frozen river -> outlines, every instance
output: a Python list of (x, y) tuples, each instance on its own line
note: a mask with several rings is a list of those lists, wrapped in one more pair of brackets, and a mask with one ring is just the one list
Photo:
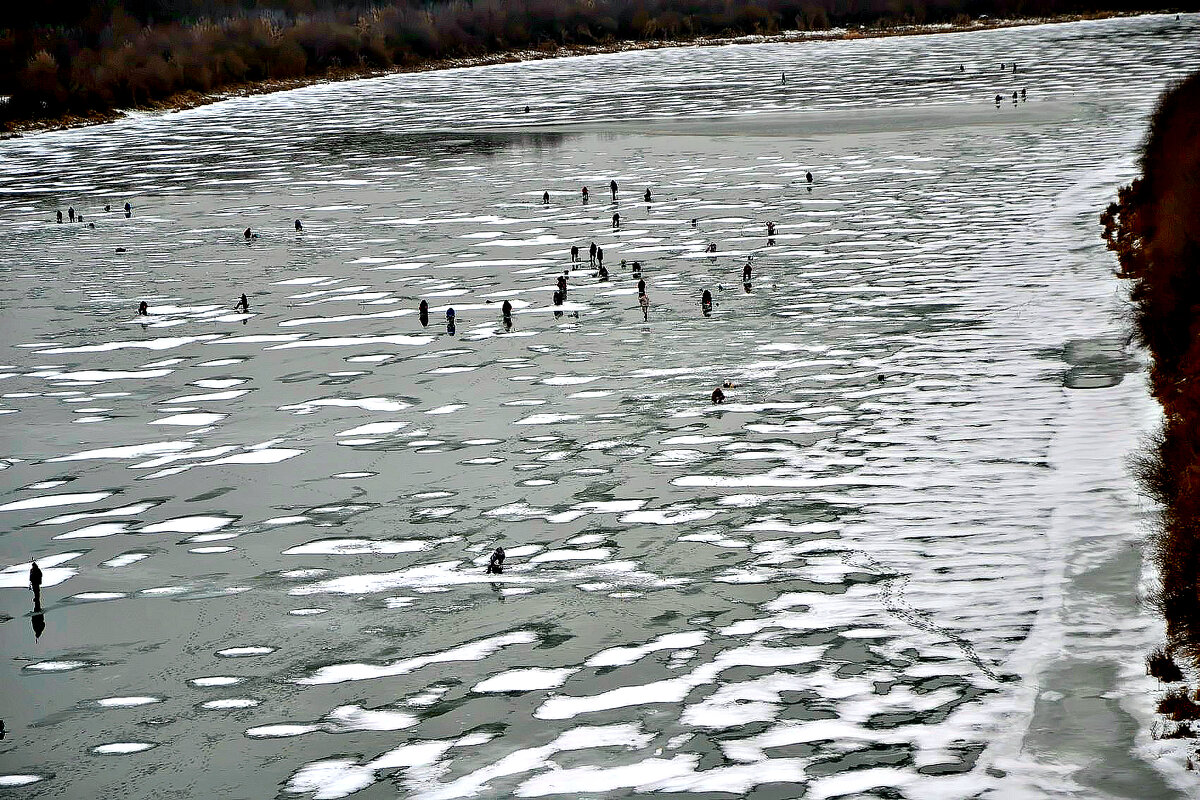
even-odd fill
[[(1147, 17), (941, 36), (650, 51), (383, 78), (320, 87), (0, 142), (1, 412), (0, 576), (0, 789), (19, 797), (266, 798), (668, 797), (1161, 798), (1188, 796), (1191, 779), (1148, 733), (1156, 685), (1142, 665), (1162, 626), (1139, 602), (1146, 509), (1133, 490), (1124, 459), (1157, 420), (1140, 355), (1127, 344), (1126, 305), (1099, 236), (1098, 213), (1136, 173), (1135, 152), (1157, 93), (1200, 59), (1200, 17)], [(41, 615), (26, 587), (31, 557), (45, 570)], [(644, 323), (631, 267), (640, 261), (651, 305)], [(612, 280), (597, 281), (586, 252), (600, 245)], [(561, 271), (570, 270), (567, 302), (556, 310), (550, 298)], [(484, 575), (489, 552), (507, 549), (504, 574)], [(515, 307), (511, 331), (499, 319), (504, 299)], [(711, 317), (699, 310), (704, 288), (716, 297)], [(712, 388), (728, 380), (724, 405), (710, 403)], [(54, 223), (72, 205), (85, 223)]]

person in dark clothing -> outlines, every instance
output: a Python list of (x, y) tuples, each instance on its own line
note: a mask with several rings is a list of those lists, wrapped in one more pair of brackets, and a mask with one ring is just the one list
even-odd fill
[(75, 212), (73, 207), (68, 207), (68, 215), (69, 221), (75, 221)]
[(596, 253), (596, 259), (598, 264), (603, 265), (604, 252), (603, 249), (598, 247)]
[(615, 202), (617, 198), (618, 183), (614, 180), (610, 180), (610, 189), (612, 197), (612, 201)]
[(638, 283), (638, 290), (639, 296), (646, 293), (646, 283), (644, 279), (640, 279)]
[(751, 279), (752, 271), (751, 262), (748, 260), (744, 266), (742, 273), (743, 283), (749, 283)]
[(548, 191), (543, 192), (543, 204), (548, 205), (550, 201), (550, 197)]
[(711, 310), (713, 299), (710, 291), (706, 289), (703, 291), (701, 301), (702, 309), (707, 309)]
[(725, 396), (719, 387), (713, 390), (711, 397), (713, 404), (719, 404), (724, 402)]
[(502, 547), (497, 547), (490, 557), (488, 565), (486, 569), (486, 574), (503, 574), (503, 564), (505, 560), (505, 552)]
[(620, 213), (614, 213), (612, 217), (612, 225), (613, 229), (619, 229), (620, 225)]
[(296, 232), (303, 231), (303, 227), (301, 221), (298, 219), (296, 219), (294, 224)]
[(574, 264), (580, 261), (579, 252), (579, 246), (571, 246), (571, 259)]
[(806, 172), (806, 179), (807, 183), (812, 184), (814, 180), (813, 176), (811, 172)]
[(138, 314), (143, 316), (148, 315), (148, 305), (146, 301), (139, 302), (138, 310)]
[(235, 306), (235, 310), (239, 310), (243, 313), (248, 313), (249, 308), (248, 305), (248, 300), (245, 294), (243, 293), (240, 298), (239, 302)]
[(607, 281), (609, 278), (609, 274), (607, 269), (601, 264), (598, 269), (597, 276), (600, 281)]
[(419, 314), (419, 319), (423, 327), (427, 327), (429, 321), (428, 304), (426, 300), (421, 300), (418, 308)]
[(505, 300), (502, 305), (502, 316), (505, 318), (511, 318), (512, 312), (512, 305), (509, 300)]
[(247, 227), (243, 233), (244, 237), (248, 242), (252, 238), (253, 234), (252, 233), (251, 228)]
[(651, 191), (648, 187), (644, 194), (644, 202), (648, 203), (652, 202), (652, 196)]
[(63, 215), (61, 210), (60, 210), (56, 212), (56, 217), (57, 223), (61, 224), (63, 221)]
[(587, 204), (589, 200), (589, 189), (585, 185), (582, 189), (582, 203)]
[(596, 257), (597, 247), (594, 241), (590, 245), (589, 249), (590, 263), (591, 265), (595, 265), (596, 261)]

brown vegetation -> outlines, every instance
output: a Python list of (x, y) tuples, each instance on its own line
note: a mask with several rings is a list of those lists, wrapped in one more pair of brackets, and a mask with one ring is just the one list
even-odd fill
[(1183, 688), (1177, 688), (1167, 693), (1160, 701), (1157, 707), (1157, 712), (1177, 722), (1195, 720), (1200, 719), (1200, 705), (1197, 705), (1189, 695), (1187, 690)]
[(1151, 652), (1146, 659), (1147, 673), (1163, 682), (1177, 682), (1183, 680), (1184, 675), (1165, 647), (1159, 647)]
[(204, 95), (255, 82), (308, 80), (346, 71), (357, 74), (520, 50), (553, 51), (561, 47), (610, 45), (622, 41), (666, 41), (699, 37), (776, 33), (784, 29), (821, 30), (833, 24), (885, 27), (918, 23), (969, 21), (971, 13), (1003, 16), (1069, 13), (1113, 8), (1140, 9), (1140, 0), (988, 0), (832, 0), (391, 0), (144, 0), (60, 0), (47, 4), (21, 4), (7, 10), (11, 22), (0, 22), (0, 94), (10, 98), (0, 105), (0, 123), (88, 115), (123, 108), (147, 107), (189, 91)]
[(1142, 177), (1118, 192), (1118, 200), (1102, 214), (1103, 237), (1119, 257), (1119, 276), (1130, 280), (1136, 335), (1152, 354), (1151, 386), (1164, 411), (1163, 429), (1135, 461), (1135, 471), (1145, 491), (1161, 504), (1162, 518), (1148, 543), (1162, 583), (1154, 599), (1167, 622), (1168, 650), (1200, 666), (1200, 72), (1165, 92), (1152, 118), (1141, 162)]

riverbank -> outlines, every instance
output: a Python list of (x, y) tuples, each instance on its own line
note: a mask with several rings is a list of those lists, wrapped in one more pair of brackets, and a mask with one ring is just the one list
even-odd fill
[[(1149, 558), (1158, 571), (1158, 585), (1151, 598), (1167, 623), (1167, 645), (1147, 657), (1147, 670), (1167, 686), (1157, 708), (1162, 716), (1157, 734), (1162, 738), (1200, 738), (1200, 709), (1196, 687), (1200, 664), (1200, 488), (1196, 482), (1200, 475), (1200, 81), (1199, 71), (1165, 93), (1153, 114), (1142, 158), (1143, 176), (1119, 191), (1118, 202), (1111, 204), (1101, 218), (1108, 247), (1117, 253), (1120, 266), (1119, 276), (1130, 280), (1136, 334), (1152, 355), (1151, 388), (1164, 413), (1164, 426), (1135, 460), (1135, 470), (1145, 492), (1158, 502), (1161, 512), (1149, 540)], [(1190, 747), (1189, 767), (1199, 760), (1197, 747)]]
[(788, 43), (972, 32), (1037, 25), (1056, 24), (1120, 17), (1135, 17), (1157, 12), (1099, 12), (1092, 14), (1077, 14), (1048, 17), (1008, 19), (977, 18), (969, 22), (877, 27), (862, 26), (814, 31), (790, 31), (772, 34), (643, 41), (618, 41), (596, 45), (573, 45), (506, 51), (471, 57), (427, 60), (385, 69), (336, 67), (317, 75), (232, 84), (211, 92), (185, 91), (129, 108), (59, 116), (49, 118), (0, 121), (0, 139), (36, 132), (68, 129), (108, 123), (126, 117), (130, 111), (169, 112), (186, 110), (237, 97), (245, 97), (291, 90), (313, 85), (380, 77), (391, 74), (423, 72), (632, 51), (687, 47), (712, 47), (747, 44)]

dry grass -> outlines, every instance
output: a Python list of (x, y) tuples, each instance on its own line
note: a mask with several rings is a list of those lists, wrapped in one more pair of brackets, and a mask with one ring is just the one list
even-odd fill
[(1160, 588), (1153, 600), (1167, 622), (1167, 649), (1176, 657), (1184, 657), (1200, 667), (1200, 73), (1196, 73), (1165, 92), (1153, 114), (1141, 162), (1143, 176), (1122, 190), (1101, 217), (1104, 238), (1118, 257), (1118, 275), (1131, 281), (1130, 295), (1135, 305), (1136, 335), (1154, 357), (1150, 385), (1164, 412), (1164, 425), (1130, 465), (1144, 492), (1162, 506), (1160, 520), (1148, 541), (1149, 556), (1159, 570)]
[(1157, 706), (1157, 712), (1177, 722), (1190, 721), (1200, 719), (1200, 706), (1194, 702), (1186, 688), (1180, 687), (1167, 692)]
[(1160, 646), (1149, 654), (1146, 658), (1147, 673), (1163, 682), (1177, 682), (1183, 680), (1183, 673), (1167, 651), (1165, 647)]

